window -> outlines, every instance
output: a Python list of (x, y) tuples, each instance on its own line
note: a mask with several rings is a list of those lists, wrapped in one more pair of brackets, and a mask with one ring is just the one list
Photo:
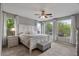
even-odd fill
[(65, 37), (70, 36), (71, 30), (71, 19), (66, 19), (68, 20), (62, 20), (58, 21), (58, 26), (57, 24), (58, 32), (58, 36)]
[(47, 21), (45, 25), (45, 33), (48, 34), (52, 35), (53, 23), (54, 22), (49, 21), (51, 22)]
[(40, 34), (41, 34), (41, 23), (39, 22), (37, 22), (37, 33)]
[(14, 24), (14, 20), (12, 18), (8, 18), (7, 23), (7, 36), (14, 35), (15, 35), (15, 31)]

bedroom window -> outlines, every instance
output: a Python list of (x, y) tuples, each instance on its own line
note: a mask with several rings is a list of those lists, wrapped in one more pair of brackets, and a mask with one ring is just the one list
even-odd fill
[(39, 21), (37, 24), (37, 33), (40, 34), (41, 34), (41, 23)]
[(51, 35), (52, 35), (53, 23), (52, 21), (47, 21), (45, 24), (45, 33)]
[(63, 20), (59, 20), (57, 24), (57, 37), (58, 41), (60, 41), (64, 43), (65, 42), (70, 43), (71, 35), (71, 28), (72, 30), (71, 25), (71, 19), (67, 19)]
[(15, 35), (15, 32), (14, 21), (12, 18), (8, 18), (6, 22), (7, 22), (7, 36)]
[(64, 20), (58, 21), (58, 28), (57, 26), (58, 30), (58, 36), (60, 36), (63, 37), (61, 36), (65, 37), (70, 36), (71, 30), (71, 20), (69, 18), (68, 20)]

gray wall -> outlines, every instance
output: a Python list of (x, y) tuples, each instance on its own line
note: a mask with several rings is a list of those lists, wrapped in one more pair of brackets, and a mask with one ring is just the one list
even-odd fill
[(34, 21), (35, 20), (31, 19), (24, 17), (19, 16), (19, 24), (31, 25), (34, 25)]
[(2, 14), (1, 6), (1, 2), (0, 5), (0, 54), (1, 56), (2, 46), (2, 27), (3, 23)]
[(77, 34), (77, 41), (76, 45), (77, 49), (77, 54), (79, 57), (79, 14), (77, 15), (76, 16), (76, 27), (78, 31)]
[(77, 15), (76, 16), (76, 27), (79, 28), (79, 14)]
[[(1, 38), (2, 40), (1, 33), (1, 28), (0, 31), (0, 56), (1, 54)], [(1, 26), (1, 3), (0, 5), (0, 28)]]
[(35, 21), (35, 20), (25, 17), (20, 16), (16, 15), (18, 16), (15, 16), (15, 26), (16, 30), (15, 35), (19, 34), (19, 29), (20, 25), (34, 25)]
[[(21, 30), (22, 32), (26, 29), (21, 28), (21, 25), (25, 25), (22, 27), (30, 25), (34, 26), (34, 24), (35, 20), (24, 17), (19, 16), (18, 19), (19, 20), (17, 26), (18, 24), (18, 29), (17, 27), (18, 32), (16, 31), (18, 35), (20, 32)], [(22, 29), (23, 29), (23, 30), (22, 31)], [(29, 30), (29, 29), (28, 28), (28, 30)]]

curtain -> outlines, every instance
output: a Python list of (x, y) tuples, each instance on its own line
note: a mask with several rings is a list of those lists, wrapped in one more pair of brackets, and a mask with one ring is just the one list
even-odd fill
[(76, 22), (75, 16), (71, 16), (71, 32), (70, 43), (75, 44), (76, 44), (76, 24), (75, 20)]

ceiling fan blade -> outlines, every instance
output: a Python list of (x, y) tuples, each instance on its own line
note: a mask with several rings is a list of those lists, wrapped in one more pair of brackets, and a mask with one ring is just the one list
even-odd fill
[(51, 14), (49, 17), (53, 17)]
[(45, 14), (48, 15), (53, 15), (51, 14)]
[(45, 18), (48, 18), (46, 15)]

